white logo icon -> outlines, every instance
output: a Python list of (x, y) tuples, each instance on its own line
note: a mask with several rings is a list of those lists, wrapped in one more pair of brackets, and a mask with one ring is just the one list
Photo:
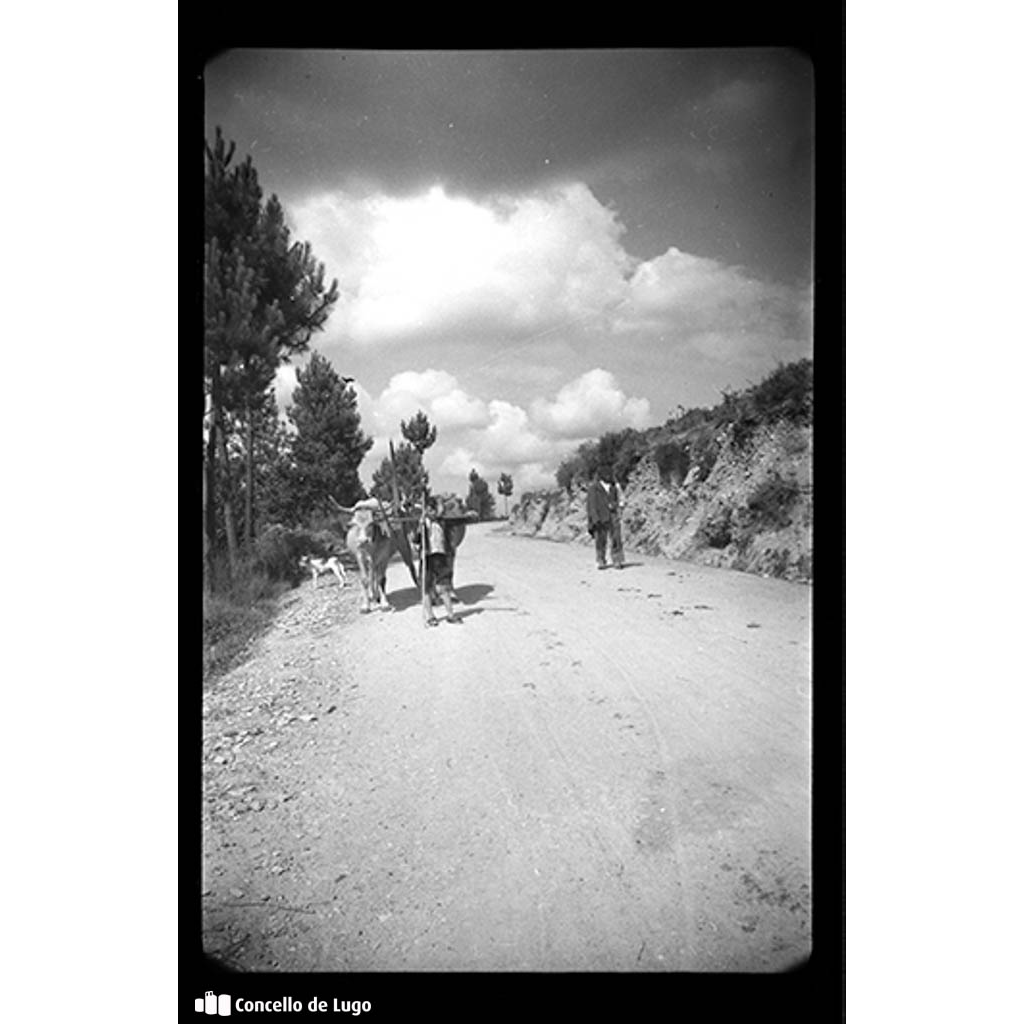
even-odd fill
[(204, 999), (200, 998), (195, 1000), (195, 1011), (197, 1012), (216, 1015), (227, 1016), (231, 1014), (231, 1001), (230, 996), (226, 995), (217, 996), (211, 991), (206, 991)]

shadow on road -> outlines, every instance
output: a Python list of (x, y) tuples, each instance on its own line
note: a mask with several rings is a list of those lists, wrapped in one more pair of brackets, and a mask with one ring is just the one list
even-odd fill
[(472, 584), (467, 586), (455, 587), (455, 593), (461, 603), (465, 605), (475, 605), (488, 596), (493, 590), (493, 586), (486, 584)]
[(388, 590), (387, 594), (389, 603), (395, 611), (403, 611), (411, 607), (420, 605), (421, 601), (421, 596), (418, 588), (412, 586), (397, 590)]
[[(485, 599), (493, 590), (493, 586), (488, 584), (472, 584), (463, 586), (456, 586), (455, 593), (458, 600), (456, 607), (474, 605)], [(421, 597), (420, 590), (415, 587), (406, 587), (395, 591), (388, 590), (388, 599), (395, 611), (402, 611), (421, 605)], [(485, 609), (476, 609), (477, 613)]]

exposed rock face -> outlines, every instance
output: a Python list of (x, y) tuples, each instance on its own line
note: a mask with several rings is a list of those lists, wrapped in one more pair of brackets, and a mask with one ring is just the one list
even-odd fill
[[(729, 426), (715, 440), (718, 454), (711, 468), (693, 465), (680, 481), (678, 472), (660, 472), (653, 451), (640, 460), (623, 492), (622, 538), (627, 549), (802, 582), (812, 581), (812, 434), (810, 428), (783, 422), (758, 428), (744, 445), (737, 443)], [(510, 513), (510, 532), (560, 541), (591, 543), (586, 527), (586, 492), (578, 487), (570, 494), (562, 490), (525, 494)]]

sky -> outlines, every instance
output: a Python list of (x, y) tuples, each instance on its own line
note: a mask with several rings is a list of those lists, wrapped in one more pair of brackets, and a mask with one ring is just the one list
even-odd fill
[[(360, 470), (365, 485), (410, 416), (423, 409), (439, 432), (425, 459), (433, 490), (465, 494), (473, 468), (495, 489), (500, 472), (513, 476), (514, 494), (554, 485), (555, 470), (581, 443), (611, 431), (659, 425), (680, 408), (716, 405), (724, 391), (754, 384), (782, 362), (811, 356), (813, 297), (814, 70), (810, 61), (795, 49), (693, 49), (417, 51), (235, 49), (212, 57), (204, 71), (206, 137), (220, 127), (240, 158), (251, 154), (264, 194), (279, 196), (294, 240), (306, 241), (340, 289), (339, 303), (311, 346), (354, 382), (363, 429), (375, 442)], [(287, 408), (301, 358), (278, 374), (277, 401)]]

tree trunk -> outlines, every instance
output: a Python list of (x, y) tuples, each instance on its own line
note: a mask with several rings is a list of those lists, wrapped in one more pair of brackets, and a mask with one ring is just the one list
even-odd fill
[[(237, 579), (239, 561), (237, 537), (233, 512), (231, 504), (229, 488), (225, 487), (222, 500), (228, 556), (229, 574), (231, 580)], [(230, 471), (223, 419), (218, 410), (217, 422), (217, 440), (221, 458), (226, 474)]]
[[(216, 455), (218, 451), (224, 468), (225, 478), (229, 470), (227, 458), (227, 436), (224, 430), (224, 416), (221, 407), (220, 382), (220, 366), (214, 365), (210, 388), (210, 438), (208, 463), (207, 526), (211, 549), (216, 538)], [(230, 488), (225, 486), (221, 499), (224, 515), (224, 534), (227, 539), (227, 570), (231, 581), (237, 578), (239, 566), (239, 544), (231, 504)]]
[(253, 508), (254, 500), (253, 487), (254, 473), (253, 468), (254, 454), (253, 450), (254, 442), (254, 437), (251, 406), (247, 402), (246, 409), (246, 455), (245, 478), (244, 531), (244, 547), (250, 555), (253, 549), (254, 535)]
[[(220, 499), (224, 509), (224, 534), (227, 539), (227, 570), (231, 580), (237, 580), (239, 572), (239, 542), (238, 533), (234, 525), (234, 513), (231, 507), (231, 497), (229, 488), (224, 486), (224, 492)], [(224, 425), (222, 421), (218, 426), (217, 433), (217, 445), (220, 450), (220, 459), (224, 466), (224, 473), (228, 472), (229, 466), (227, 459), (227, 438), (224, 433)]]
[(214, 366), (211, 378), (211, 394), (210, 423), (205, 456), (203, 497), (204, 505), (204, 547), (206, 575), (206, 583), (211, 590), (215, 587), (213, 561), (216, 544), (216, 438), (219, 415), (219, 366)]
[(207, 531), (208, 496), (208, 475), (204, 463), (202, 490), (203, 515), (204, 519), (203, 544), (203, 585), (204, 601), (212, 591), (212, 546), (210, 537)]

